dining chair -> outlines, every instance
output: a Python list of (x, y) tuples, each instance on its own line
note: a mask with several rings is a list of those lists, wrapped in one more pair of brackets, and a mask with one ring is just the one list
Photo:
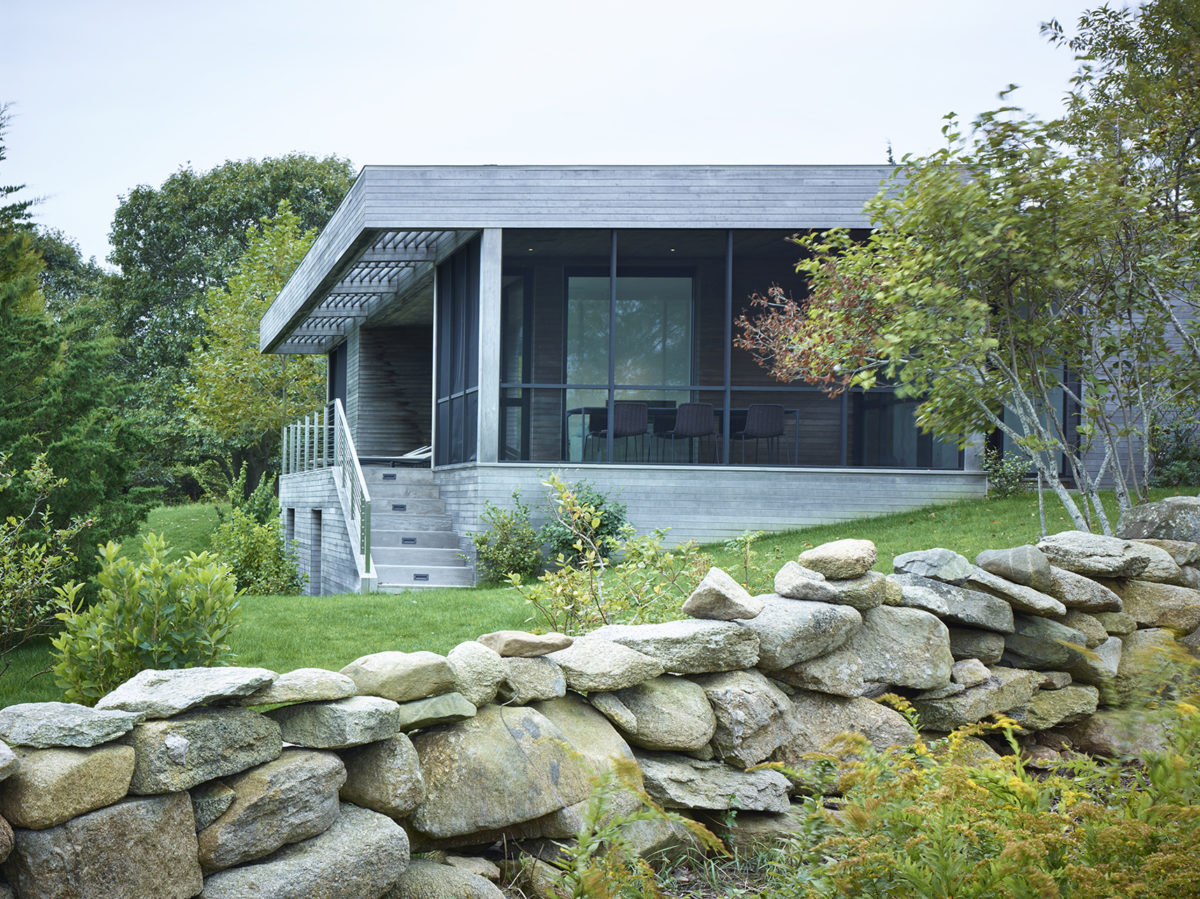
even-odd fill
[(742, 430), (730, 433), (731, 439), (741, 441), (741, 462), (745, 463), (745, 447), (748, 440), (755, 440), (755, 464), (759, 459), (759, 440), (768, 440), (768, 449), (771, 459), (775, 458), (779, 439), (784, 434), (784, 406), (776, 404), (751, 404), (747, 410), (745, 422)]
[[(677, 406), (674, 427), (661, 436), (672, 443), (672, 461), (674, 461), (674, 441), (679, 440), (687, 440), (689, 449), (689, 462), (693, 461), (692, 440), (696, 441), (697, 450), (703, 437), (715, 437), (716, 429), (713, 404), (707, 403), (684, 403)], [(714, 449), (719, 463), (719, 448), (714, 441)]]

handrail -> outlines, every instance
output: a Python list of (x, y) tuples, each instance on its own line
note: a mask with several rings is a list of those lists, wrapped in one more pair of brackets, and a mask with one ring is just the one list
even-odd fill
[(282, 470), (284, 475), (323, 469), (335, 469), (334, 479), (350, 536), (358, 546), (358, 568), (365, 574), (370, 574), (370, 513), (371, 501), (341, 400), (337, 398), (284, 428)]

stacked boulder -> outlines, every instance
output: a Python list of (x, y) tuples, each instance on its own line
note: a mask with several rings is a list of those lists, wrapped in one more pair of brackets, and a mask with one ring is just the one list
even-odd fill
[[(501, 631), (461, 644), (446, 655), (384, 651), (358, 658), (339, 672), (303, 669), (282, 675), (252, 667), (142, 672), (91, 708), (61, 703), (27, 704), (0, 709), (0, 858), (6, 859), (0, 897), (83, 896), (499, 897), (500, 866), (479, 856), (500, 843), (537, 857), (580, 831), (597, 779), (616, 769), (641, 779), (645, 792), (669, 809), (719, 825), (736, 808), (737, 829), (721, 834), (736, 842), (788, 829), (791, 797), (806, 786), (760, 764), (771, 761), (802, 772), (814, 752), (837, 752), (847, 731), (879, 749), (914, 742), (916, 734), (906, 717), (875, 699), (886, 691), (908, 696), (928, 731), (943, 732), (1002, 712), (1022, 724), (1030, 754), (1045, 758), (1066, 745), (1117, 752), (1100, 706), (1122, 699), (1161, 662), (1153, 652), (1200, 628), (1200, 528), (1181, 539), (1166, 525), (1132, 522), (1121, 539), (1067, 531), (1029, 546), (983, 552), (972, 562), (946, 549), (899, 555), (892, 576), (875, 572), (876, 548), (867, 540), (842, 540), (808, 550), (777, 572), (773, 593), (753, 597), (724, 572), (713, 568), (684, 605), (685, 619), (658, 624), (608, 625), (581, 637)], [(687, 847), (691, 832), (665, 821), (627, 824), (630, 841), (646, 853)], [(1200, 500), (1165, 509), (1175, 519), (1200, 516)], [(633, 810), (637, 799), (626, 797), (612, 811)]]

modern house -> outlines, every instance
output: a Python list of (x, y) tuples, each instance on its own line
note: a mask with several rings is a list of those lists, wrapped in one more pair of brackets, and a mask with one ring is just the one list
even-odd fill
[(777, 284), (802, 296), (791, 234), (830, 227), (869, 228), (861, 208), (891, 172), (888, 166), (367, 166), (260, 324), (263, 352), (325, 354), (329, 361), (329, 405), (287, 429), (280, 497), (288, 535), (297, 547), (314, 593), (472, 582), (464, 535), (479, 528), (485, 501), (506, 506), (514, 490), (537, 505), (547, 473), (588, 481), (626, 504), (630, 521), (643, 530), (669, 526), (671, 539), (717, 540), (751, 529), (776, 530), (909, 508), (935, 501), (983, 494), (985, 481), (972, 456), (917, 431), (912, 403), (881, 389), (829, 398), (813, 386), (778, 383), (733, 341), (749, 296)]

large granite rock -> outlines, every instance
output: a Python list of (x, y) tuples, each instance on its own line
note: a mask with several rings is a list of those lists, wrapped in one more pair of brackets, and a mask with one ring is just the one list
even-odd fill
[(558, 698), (565, 695), (567, 686), (562, 668), (552, 660), (544, 656), (534, 657), (506, 657), (501, 660), (505, 666), (505, 678), (500, 687), (498, 695), (503, 702), (518, 705), (524, 705), (534, 702)]
[(409, 653), (394, 651), (387, 651), (367, 655), (359, 658), (342, 668), (340, 672), (353, 680), (360, 695), (377, 696), (399, 703), (417, 700), (453, 691), (456, 683), (454, 669), (446, 658), (431, 652), (421, 651)]
[(1045, 593), (1058, 599), (1065, 607), (1091, 613), (1110, 611), (1118, 612), (1122, 610), (1121, 598), (1109, 588), (1088, 577), (1051, 565), (1052, 581)]
[(131, 747), (110, 744), (86, 749), (66, 748), (18, 749), (19, 763), (17, 772), (6, 781), (0, 793), (0, 814), (16, 827), (39, 830), (59, 825), (75, 817), (117, 802), (127, 794), (134, 767), (135, 752)]
[(786, 695), (758, 672), (750, 670), (709, 674), (695, 677), (714, 711), (717, 723), (712, 742), (717, 755), (729, 763), (745, 768), (763, 761), (788, 738), (787, 721), (790, 706)]
[(1194, 565), (1200, 561), (1200, 543), (1184, 540), (1178, 540), (1150, 538), (1134, 539), (1134, 542), (1154, 546), (1167, 552), (1176, 565), (1181, 566)]
[(623, 727), (625, 738), (634, 745), (645, 749), (686, 752), (698, 751), (713, 738), (717, 723), (715, 715), (702, 687), (691, 680), (671, 675), (664, 675), (639, 685), (618, 692), (614, 695), (633, 717), (633, 727)]
[(1013, 667), (1027, 669), (1067, 669), (1081, 657), (1077, 647), (1086, 647), (1087, 639), (1083, 633), (1059, 622), (1037, 616), (1018, 614), (1015, 618), (1015, 632), (1005, 637), (1005, 663)]
[(1113, 578), (1126, 577), (1138, 577), (1150, 563), (1151, 554), (1148, 547), (1118, 538), (1072, 530), (1044, 537), (1037, 546), (1055, 566), (1087, 576), (1097, 576)]
[(455, 690), (475, 706), (486, 705), (494, 700), (507, 674), (507, 670), (500, 655), (490, 648), (476, 641), (467, 641), (457, 645), (447, 656), (455, 674)]
[(1096, 712), (1099, 699), (1099, 690), (1094, 686), (1073, 684), (1056, 690), (1038, 690), (1028, 704), (1008, 711), (1010, 716), (1027, 731), (1039, 731), (1078, 721)]
[(903, 597), (900, 604), (905, 607), (921, 609), (937, 616), (946, 623), (1006, 633), (1013, 632), (1013, 612), (1010, 604), (995, 596), (912, 574), (893, 575), (893, 580), (901, 585)]
[(16, 755), (13, 751), (7, 744), (0, 742), (0, 782), (6, 779), (16, 772), (18, 765), (18, 760)]
[(679, 620), (655, 624), (633, 625), (610, 625), (599, 628), (592, 636), (618, 643), (658, 660), (666, 672), (677, 674), (693, 674), (749, 668), (758, 663), (759, 645), (757, 635), (736, 623), (698, 620)]
[(437, 839), (459, 837), (537, 818), (587, 798), (590, 788), (590, 773), (569, 740), (548, 718), (529, 707), (506, 708), (492, 705), (483, 707), (475, 718), (418, 733), (413, 737), (427, 789), (425, 801), (409, 816), (410, 825), (422, 834)]
[(420, 858), (411, 861), (387, 896), (387, 899), (445, 899), (450, 896), (456, 899), (504, 899), (504, 895), (499, 888), (483, 877), (456, 867)]
[(183, 669), (161, 670), (151, 669), (143, 670), (98, 701), (95, 708), (99, 710), (117, 710), (136, 713), (144, 719), (167, 718), (201, 705), (231, 703), (272, 683), (277, 677), (275, 672), (259, 668), (227, 667), (198, 667)]
[(793, 561), (788, 561), (777, 573), (774, 579), (774, 590), (776, 594), (791, 599), (825, 602), (838, 602), (838, 591), (827, 582), (825, 576), (820, 573), (804, 567)]
[(0, 739), (10, 746), (27, 746), (35, 748), (68, 747), (87, 748), (114, 740), (128, 732), (138, 720), (138, 716), (131, 712), (98, 710), (78, 704), (57, 702), (16, 704), (0, 709)]
[(283, 740), (301, 747), (320, 749), (342, 749), (392, 737), (400, 731), (400, 712), (398, 703), (376, 696), (356, 696), (331, 702), (309, 703), (282, 707), (266, 713), (280, 725)]
[(1156, 693), (1176, 673), (1172, 670), (1178, 647), (1173, 632), (1167, 629), (1152, 628), (1138, 630), (1122, 638), (1123, 645), (1121, 659), (1115, 681), (1113, 697), (1116, 701), (1106, 704), (1115, 704), (1128, 701), (1136, 697), (1148, 697)]
[(965, 585), (969, 588), (996, 596), (1008, 602), (1016, 611), (1056, 618), (1062, 618), (1066, 612), (1065, 605), (1053, 597), (1029, 587), (1012, 582), (991, 573), (977, 566), (973, 566)]
[(722, 569), (713, 566), (681, 607), (684, 614), (694, 618), (726, 621), (744, 618), (752, 618), (761, 611), (761, 602), (750, 595), (746, 589)]
[(275, 760), (225, 780), (224, 784), (235, 792), (235, 800), (223, 814), (198, 834), (200, 864), (206, 874), (264, 857), (284, 845), (307, 839), (325, 831), (339, 814), (339, 790), (346, 778), (344, 764), (334, 753), (289, 749)]
[(157, 797), (131, 798), (75, 818), (43, 831), (17, 831), (15, 849), (5, 865), (5, 875), (20, 897), (61, 897), (65, 899), (90, 899), (94, 897), (120, 897), (124, 899), (186, 899), (197, 895), (202, 887), (202, 875), (197, 859), (197, 842), (190, 799), (185, 792)]
[(788, 723), (789, 738), (771, 755), (771, 760), (801, 771), (808, 763), (804, 756), (837, 748), (837, 741), (843, 734), (862, 734), (879, 753), (894, 745), (910, 745), (915, 742), (916, 732), (898, 711), (866, 698), (842, 698), (800, 689), (791, 696)]
[(217, 710), (198, 710), (168, 719), (150, 721), (137, 726), (124, 740), (136, 750), (137, 760), (129, 792), (144, 795), (179, 792), (206, 781), (240, 772), (278, 757), (283, 747), (279, 725), (272, 720), (249, 709), (232, 708)]
[(820, 657), (806, 661), (772, 673), (775, 679), (789, 685), (801, 688), (844, 697), (856, 697), (864, 693), (863, 663), (856, 651), (842, 648)]
[(304, 702), (337, 700), (355, 695), (357, 691), (354, 681), (341, 673), (318, 668), (301, 668), (279, 675), (271, 684), (235, 701), (234, 705), (254, 706), (286, 704)]
[(1121, 597), (1124, 612), (1132, 616), (1139, 626), (1151, 628), (1168, 628), (1188, 634), (1200, 626), (1200, 591), (1186, 587), (1135, 579), (1118, 579), (1104, 582)]
[(1086, 639), (1085, 647), (1092, 649), (1099, 646), (1109, 639), (1109, 635), (1103, 623), (1092, 615), (1076, 609), (1069, 609), (1067, 615), (1061, 620), (1062, 624), (1078, 631), (1084, 635)]
[(385, 816), (344, 803), (339, 814), (328, 830), (305, 841), (287, 845), (263, 861), (219, 872), (204, 879), (203, 899), (260, 899), (264, 897), (287, 897), (291, 899), (381, 899), (399, 880), (409, 861), (409, 845), (405, 830)]
[(398, 720), (401, 729), (406, 732), (436, 724), (458, 721), (474, 716), (477, 708), (458, 692), (441, 694), (424, 699), (401, 703), (399, 707)]
[(1135, 618), (1123, 612), (1096, 612), (1092, 614), (1102, 624), (1110, 635), (1122, 636), (1131, 633), (1138, 628)]
[(875, 544), (868, 540), (844, 539), (824, 544), (802, 552), (797, 560), (800, 565), (823, 574), (827, 579), (850, 579), (860, 577), (874, 566), (877, 554)]
[(400, 734), (392, 738), (367, 744), (341, 753), (346, 772), (346, 779), (340, 791), (341, 800), (396, 818), (402, 818), (418, 806), (425, 798), (426, 788), (416, 751), (407, 735)]
[(1133, 508), (1123, 514), (1116, 530), (1117, 536), (1123, 538), (1155, 538), (1200, 543), (1200, 497), (1177, 496), (1158, 502), (1147, 503)]
[(971, 565), (965, 557), (951, 550), (943, 548), (913, 551), (895, 556), (893, 562), (893, 570), (895, 574), (909, 574), (934, 579), (957, 586), (964, 584), (970, 575)]
[(777, 771), (761, 770), (752, 772), (738, 771), (714, 761), (702, 761), (681, 755), (637, 753), (637, 760), (644, 774), (647, 794), (666, 808), (783, 812), (789, 808), (787, 779)]
[(576, 639), (570, 647), (551, 653), (548, 657), (560, 666), (569, 688), (581, 693), (608, 692), (630, 687), (663, 674), (664, 667), (657, 659), (621, 644), (593, 634)]
[(977, 659), (987, 665), (998, 663), (1002, 658), (1005, 642), (1004, 635), (996, 632), (964, 628), (949, 627), (948, 631), (952, 657), (956, 660)]
[(497, 652), (501, 657), (537, 657), (569, 647), (573, 641), (572, 637), (558, 633), (538, 634), (512, 630), (505, 630), (482, 635), (476, 641)]
[(1028, 705), (1041, 678), (1034, 672), (1003, 667), (990, 668), (992, 677), (986, 682), (950, 696), (934, 699), (915, 698), (913, 702), (922, 728), (937, 731), (948, 731), (980, 720), (988, 715)]
[(759, 647), (758, 667), (767, 671), (776, 671), (828, 653), (843, 645), (861, 625), (862, 617), (858, 611), (848, 606), (789, 599), (771, 593), (759, 597), (763, 607), (757, 617), (736, 622), (757, 635)]
[(1029, 587), (1043, 593), (1049, 593), (1053, 580), (1050, 563), (1045, 554), (1031, 544), (1016, 547), (996, 550), (986, 550), (978, 554), (975, 561), (976, 565), (991, 573), (1014, 583)]
[(884, 603), (887, 597), (890, 580), (879, 572), (869, 571), (859, 577), (850, 579), (829, 579), (825, 582), (836, 592), (837, 598), (832, 602), (862, 611), (874, 608)]
[(1140, 756), (1146, 752), (1163, 753), (1167, 749), (1169, 737), (1166, 721), (1161, 718), (1122, 710), (1099, 710), (1094, 714), (1064, 728), (1064, 733), (1077, 749), (1090, 755), (1115, 758), (1130, 758)]
[(936, 616), (917, 609), (882, 606), (863, 613), (863, 627), (848, 640), (846, 648), (856, 653), (862, 661), (864, 681), (923, 689), (940, 687), (949, 684), (953, 659), (950, 649), (948, 629)]

